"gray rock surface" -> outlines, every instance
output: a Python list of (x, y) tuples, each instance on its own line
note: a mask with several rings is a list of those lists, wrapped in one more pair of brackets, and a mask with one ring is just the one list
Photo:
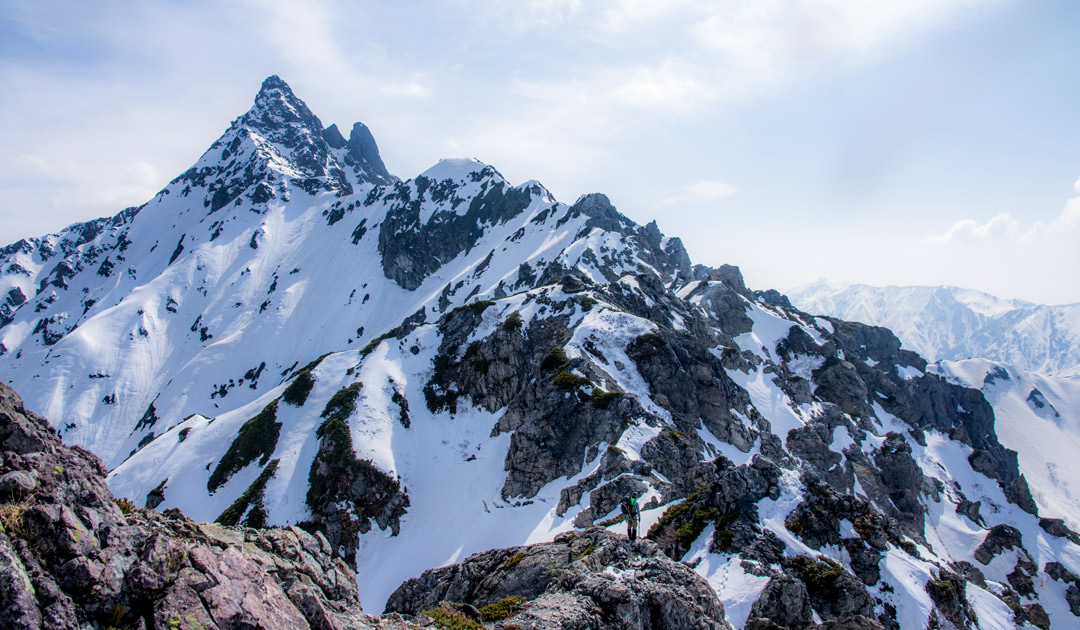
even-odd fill
[(527, 599), (502, 625), (537, 630), (562, 628), (689, 629), (730, 629), (721, 604), (708, 584), (688, 567), (665, 557), (654, 543), (643, 539), (632, 543), (599, 527), (561, 535), (551, 543), (489, 551), (474, 555), (461, 564), (430, 570), (400, 586), (390, 597), (386, 611), (415, 616), (445, 601), (466, 604), (479, 608), (516, 594)]
[(791, 630), (801, 630), (814, 626), (813, 612), (805, 585), (794, 577), (783, 575), (769, 580), (762, 593), (752, 606), (747, 625), (749, 627), (753, 621), (764, 620)]

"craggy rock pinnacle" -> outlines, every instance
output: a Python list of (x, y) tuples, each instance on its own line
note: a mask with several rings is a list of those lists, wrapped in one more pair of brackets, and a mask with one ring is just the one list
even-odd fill
[(502, 626), (534, 630), (566, 628), (612, 628), (666, 630), (687, 629), (731, 629), (724, 617), (724, 608), (707, 582), (685, 565), (668, 559), (652, 541), (642, 540), (632, 543), (599, 527), (561, 535), (551, 543), (489, 551), (471, 556), (464, 563), (427, 571), (421, 576), (407, 581), (392, 594), (387, 604), (387, 611), (417, 616), (446, 602), (482, 608), (514, 595), (523, 598)]
[(398, 617), (372, 618), (361, 611), (353, 570), (333, 554), (326, 539), (293, 527), (282, 529), (229, 528), (191, 521), (175, 509), (162, 513), (119, 506), (107, 488), (102, 461), (82, 448), (63, 446), (45, 420), (24, 410), (22, 400), (10, 387), (0, 382), (0, 587), (0, 627), (13, 629), (160, 628), (177, 629), (302, 629), (335, 630), (408, 627)]

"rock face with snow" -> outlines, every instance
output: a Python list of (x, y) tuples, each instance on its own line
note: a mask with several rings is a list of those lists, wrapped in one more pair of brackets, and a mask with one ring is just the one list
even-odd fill
[(1080, 368), (1080, 304), (1052, 306), (1034, 304), (1017, 300), (1004, 300), (982, 292), (945, 286), (936, 287), (900, 286), (879, 287), (830, 283), (822, 280), (789, 292), (788, 296), (797, 307), (804, 311), (891, 328), (907, 347), (932, 361), (983, 358), (1010, 364), (1024, 370), (1052, 374), (1075, 372)]
[(25, 411), (21, 400), (7, 385), (0, 383), (0, 501), (0, 626), (12, 629), (113, 627), (150, 628), (355, 628), (406, 628), (398, 618), (375, 619), (361, 613), (352, 568), (333, 555), (325, 538), (296, 528), (267, 530), (237, 529), (190, 521), (176, 510), (164, 512), (121, 510), (106, 486), (101, 460), (82, 449), (63, 446), (45, 420)]
[[(1071, 467), (1042, 458), (1002, 422), (1002, 415), (1029, 409), (1046, 423), (1071, 418), (1071, 399), (1046, 381), (998, 399), (1000, 376), (946, 373), (909, 350), (888, 329), (806, 314), (775, 293), (747, 289), (738, 268), (693, 266), (679, 240), (626, 219), (603, 194), (561, 204), (535, 181), (513, 187), (494, 168), (473, 160), (445, 160), (412, 180), (389, 177), (365, 126), (355, 126), (350, 140), (320, 122), (280, 79), (270, 78), (254, 103), (194, 166), (141, 208), (3, 249), (0, 294), (8, 296), (0, 329), (0, 371), (27, 396), (27, 407), (57, 419), (63, 439), (97, 451), (107, 463), (111, 490), (144, 505), (222, 524), (295, 526), (321, 534), (332, 554), (355, 564), (362, 603), (379, 610), (400, 583), (485, 550), (548, 542), (572, 549), (567, 535), (592, 525), (619, 530), (618, 500), (635, 495), (643, 508), (643, 531), (669, 559), (683, 561), (713, 588), (732, 627), (1009, 627), (1014, 624), (1076, 624), (1074, 575), (1080, 575)], [(526, 611), (560, 611), (589, 628), (589, 602), (603, 602), (610, 580), (591, 568), (575, 583), (522, 592)], [(639, 587), (663, 601), (665, 586), (616, 582), (611, 609), (645, 619), (618, 602)], [(589, 533), (630, 571), (642, 561), (607, 534)], [(466, 615), (481, 600), (462, 598), (440, 613)], [(1080, 434), (1059, 421), (1060, 435)], [(692, 597), (713, 618), (712, 604)]]

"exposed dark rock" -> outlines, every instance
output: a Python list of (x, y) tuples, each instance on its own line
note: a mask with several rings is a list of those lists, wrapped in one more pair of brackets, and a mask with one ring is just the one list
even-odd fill
[(883, 553), (873, 548), (861, 538), (847, 538), (840, 540), (843, 547), (849, 555), (852, 570), (864, 585), (871, 586), (877, 583), (881, 579), (880, 563)]
[(972, 583), (981, 588), (986, 588), (986, 581), (983, 572), (969, 562), (965, 561), (960, 561), (952, 564), (956, 572), (967, 581)]
[(846, 413), (858, 416), (869, 414), (869, 407), (867, 403), (868, 392), (867, 387), (860, 377), (854, 364), (830, 355), (822, 365), (813, 372), (813, 378), (816, 385), (815, 394), (823, 400), (836, 404)]
[(709, 280), (721, 282), (731, 288), (739, 294), (751, 300), (753, 295), (747, 288), (739, 267), (733, 265), (723, 264), (718, 268), (711, 270)]
[(1002, 484), (1003, 491), (1007, 499), (1012, 503), (1016, 505), (1026, 512), (1038, 517), (1038, 508), (1026, 480), (1025, 475), (1021, 475), (1006, 484)]
[(372, 519), (382, 529), (390, 529), (393, 536), (400, 532), (400, 517), (404, 515), (410, 502), (397, 480), (377, 468), (371, 461), (358, 459), (353, 448), (348, 419), (354, 412), (361, 384), (357, 382), (338, 391), (328, 402), (322, 414), (324, 422), (318, 427), (319, 449), (311, 465), (306, 502), (312, 513), (312, 527), (325, 535), (334, 554), (342, 555), (350, 564), (354, 563), (359, 534), (370, 531)]
[(1017, 556), (1017, 561), (1013, 571), (1007, 575), (1007, 579), (1012, 588), (1021, 595), (1028, 597), (1036, 597), (1034, 585), (1034, 578), (1037, 572), (1037, 566), (1024, 549), (1019, 549)]
[(943, 616), (957, 627), (968, 628), (975, 620), (975, 615), (966, 597), (966, 581), (958, 575), (943, 572), (940, 577), (927, 583), (926, 589), (937, 609)]
[(921, 470), (911, 455), (912, 451), (910, 444), (898, 433), (889, 433), (881, 447), (874, 455), (874, 462), (878, 469), (881, 482), (888, 491), (888, 498), (898, 511), (897, 518), (919, 537), (923, 536), (924, 526), (923, 517), (926, 510), (919, 501), (918, 496), (923, 487), (924, 478)]
[(1061, 538), (1067, 538), (1075, 544), (1080, 545), (1080, 534), (1078, 534), (1066, 525), (1063, 519), (1049, 518), (1041, 518), (1038, 523), (1042, 529), (1053, 536)]
[(670, 412), (679, 430), (692, 439), (696, 439), (696, 430), (702, 425), (717, 438), (746, 452), (752, 447), (756, 432), (732, 411), (736, 410), (751, 416), (749, 395), (734, 383), (719, 359), (698, 339), (676, 331), (665, 331), (663, 335), (649, 334), (636, 338), (625, 350), (647, 383), (655, 400)]
[(974, 523), (981, 526), (985, 526), (985, 522), (980, 512), (981, 506), (981, 501), (972, 502), (960, 493), (961, 499), (958, 503), (956, 509), (957, 514), (965, 516)]
[(589, 628), (614, 627), (633, 629), (699, 629), (731, 628), (724, 618), (724, 608), (707, 582), (683, 564), (669, 560), (647, 539), (632, 543), (603, 529), (596, 528), (561, 535), (551, 543), (488, 551), (470, 557), (463, 563), (429, 571), (404, 583), (389, 597), (386, 610), (414, 616), (446, 600), (479, 608), (516, 594), (528, 600), (504, 623), (504, 628), (513, 625), (523, 629)]
[(448, 204), (422, 224), (420, 220), (420, 202), (412, 196), (424, 194), (413, 190), (414, 183), (399, 183), (382, 198), (393, 204), (380, 226), (378, 248), (381, 255), (384, 274), (407, 290), (415, 290), (428, 276), (463, 252), (471, 251), (487, 227), (498, 225), (520, 214), (533, 199), (528, 191), (511, 187), (489, 166), (474, 174), (485, 181), (485, 191), (471, 199), (466, 213), (459, 214)]
[(816, 626), (816, 630), (885, 630), (885, 628), (879, 621), (860, 615), (845, 615), (845, 616), (829, 621), (824, 622)]
[[(345, 160), (348, 165), (352, 166), (359, 180), (363, 182), (385, 185), (391, 184), (396, 180), (387, 170), (382, 160), (374, 138), (367, 126), (362, 123), (358, 122), (353, 125), (348, 142), (348, 153)], [(340, 132), (336, 135), (340, 138)]]
[(780, 293), (774, 289), (769, 289), (764, 291), (754, 291), (755, 297), (758, 301), (769, 305), (782, 307), (790, 309), (794, 308), (787, 296)]
[(785, 575), (770, 579), (758, 599), (753, 605), (747, 621), (747, 628), (760, 626), (750, 624), (759, 620), (771, 622), (777, 626), (791, 630), (800, 630), (814, 626), (813, 612), (806, 586), (800, 581), (790, 576)]
[[(695, 297), (700, 297), (701, 303), (706, 307), (721, 329), (730, 336), (736, 336), (750, 331), (753, 323), (746, 312), (749, 307), (747, 300), (740, 292), (729, 283), (721, 282), (711, 282), (694, 292)], [(738, 284), (741, 284), (741, 274), (738, 278)]]
[(1023, 607), (1027, 621), (1032, 625), (1043, 630), (1050, 630), (1051, 624), (1050, 618), (1041, 604), (1037, 603), (1023, 605)]
[(28, 472), (21, 470), (16, 470), (3, 474), (0, 478), (0, 499), (11, 501), (17, 501), (24, 497), (29, 495), (37, 486), (37, 482), (33, 475)]
[(992, 559), (1000, 553), (1007, 549), (1023, 549), (1021, 532), (1012, 526), (1002, 524), (993, 527), (987, 534), (984, 540), (976, 549), (974, 555), (977, 560), (984, 565), (989, 564)]
[(569, 293), (579, 293), (586, 290), (586, 286), (577, 275), (568, 274), (559, 282), (564, 292)]
[(1067, 587), (1065, 597), (1070, 610), (1074, 616), (1080, 617), (1080, 587), (1076, 583), (1072, 583)]
[(1080, 585), (1080, 577), (1066, 568), (1060, 563), (1055, 561), (1047, 563), (1043, 570), (1053, 579), (1059, 581)]

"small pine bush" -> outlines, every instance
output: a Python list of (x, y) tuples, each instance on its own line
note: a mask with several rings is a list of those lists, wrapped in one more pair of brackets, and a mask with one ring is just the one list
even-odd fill
[(281, 395), (284, 402), (296, 407), (301, 407), (306, 401), (315, 383), (315, 377), (310, 371), (306, 370), (299, 373)]
[(613, 400), (623, 395), (623, 392), (607, 392), (599, 388), (594, 388), (591, 395), (591, 403), (595, 408), (603, 410), (608, 408)]
[(561, 371), (569, 364), (569, 360), (564, 350), (560, 347), (556, 347), (551, 350), (543, 359), (540, 367), (542, 371)]
[(486, 622), (502, 620), (512, 616), (516, 610), (526, 601), (526, 598), (518, 595), (510, 595), (492, 604), (483, 607), (479, 609), (482, 620)]
[(480, 300), (471, 303), (467, 305), (474, 314), (479, 315), (483, 313), (486, 309), (494, 304), (494, 302), (489, 300)]
[(346, 420), (355, 412), (356, 406), (356, 402), (363, 384), (358, 381), (347, 386), (337, 391), (327, 403), (321, 415), (324, 418), (338, 418), (342, 420)]
[(512, 332), (521, 329), (523, 324), (522, 318), (519, 312), (515, 311), (510, 314), (503, 323), (502, 326), (505, 331)]
[(576, 375), (565, 370), (558, 373), (552, 382), (560, 391), (569, 392), (581, 386), (586, 386), (592, 383), (588, 378)]
[(705, 508), (699, 507), (694, 511), (690, 520), (685, 523), (676, 530), (676, 540), (681, 547), (687, 548), (697, 539), (708, 523), (712, 521), (718, 514), (719, 510), (715, 508)]
[(253, 527), (261, 527), (266, 525), (266, 514), (262, 499), (265, 486), (274, 475), (279, 464), (279, 459), (274, 459), (268, 463), (248, 489), (214, 520), (219, 524), (227, 526), (236, 526), (250, 505), (254, 504), (248, 515), (246, 524)]
[(423, 613), (432, 619), (436, 627), (445, 630), (484, 630), (482, 625), (470, 619), (462, 613), (457, 611), (448, 610), (444, 608), (429, 609)]
[(654, 333), (646, 333), (636, 338), (635, 341), (638, 345), (648, 345), (656, 349), (658, 349), (668, 344), (662, 337)]
[(828, 601), (835, 601), (838, 596), (837, 591), (833, 588), (836, 579), (842, 575), (844, 570), (839, 564), (832, 560), (823, 556), (815, 559), (805, 555), (790, 558), (791, 565), (799, 579), (806, 585), (808, 592), (812, 595)]
[(239, 430), (236, 438), (230, 446), (209, 478), (207, 486), (211, 494), (227, 482), (230, 477), (258, 458), (263, 466), (269, 461), (276, 447), (282, 424), (276, 421), (277, 400), (273, 400), (257, 415), (244, 423)]

